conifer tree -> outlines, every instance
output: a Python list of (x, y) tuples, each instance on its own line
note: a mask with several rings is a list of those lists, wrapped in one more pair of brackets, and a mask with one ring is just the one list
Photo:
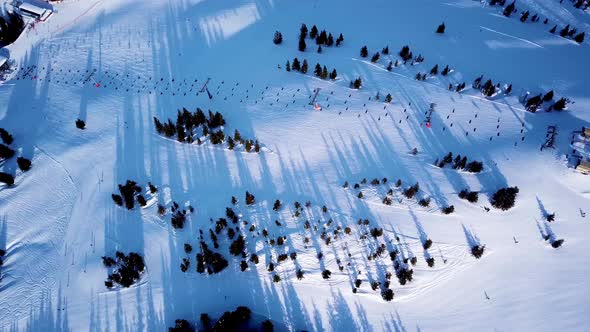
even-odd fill
[(340, 33), (340, 34), (336, 41), (336, 46), (340, 46), (340, 45), (344, 40), (342, 33)]
[(274, 37), (273, 39), (273, 43), (276, 45), (278, 45), (282, 43), (283, 39), (282, 35), (279, 31), (275, 31)]
[(444, 22), (443, 23), (439, 25), (436, 31), (436, 33), (443, 34), (445, 31), (445, 27), (446, 29)]
[(301, 66), (301, 72), (305, 74), (307, 73), (308, 69), (308, 64), (306, 60), (307, 59), (304, 59), (303, 64)]
[(292, 70), (291, 69), (290, 63), (288, 60), (285, 67), (286, 68), (286, 72), (287, 70), (288, 72)]
[(392, 61), (390, 61), (387, 67), (388, 72), (389, 71), (392, 71), (393, 65)]
[(372, 62), (374, 63), (378, 61), (380, 57), (380, 53), (378, 52), (377, 52), (372, 56), (371, 61)]
[(306, 48), (305, 38), (304, 40), (304, 38), (300, 38), (298, 48), (300, 52), (305, 52)]
[(529, 15), (529, 11), (525, 11), (521, 16), (520, 21), (524, 23), (528, 19)]
[(433, 75), (437, 75), (438, 73), (438, 64), (437, 64), (431, 69), (430, 74)]
[(321, 45), (319, 45), (317, 51), (317, 53), (322, 53), (322, 49)]
[(567, 26), (563, 28), (560, 32), (560, 36), (562, 37), (566, 37), (569, 33), (570, 32), (569, 30), (569, 26), (570, 28), (569, 24), (567, 25), (565, 25)]
[(337, 73), (336, 69), (332, 69), (334, 70), (330, 73), (330, 79), (335, 80), (337, 77)]
[(515, 10), (515, 1), (512, 2), (512, 3), (505, 7), (505, 10), (503, 11), (503, 15), (507, 17), (511, 17), (510, 16)]
[(318, 29), (317, 29), (316, 25), (313, 25), (309, 33), (309, 37), (313, 39), (315, 39), (318, 33)]
[(328, 77), (328, 71), (326, 66), (324, 66), (322, 70), (321, 77), (323, 79), (329, 78)]
[(555, 26), (548, 31), (553, 34), (554, 33), (556, 32), (557, 26), (558, 25), (553, 25)]
[(553, 90), (551, 90), (545, 94), (543, 98), (543, 101), (546, 102), (551, 101), (553, 98), (554, 94)]
[(320, 64), (318, 62), (315, 67), (314, 74), (315, 76), (320, 77), (322, 74), (322, 68)]
[(389, 54), (389, 49), (387, 45), (386, 47), (382, 49), (382, 54), (387, 55)]
[(300, 30), (300, 39), (302, 39), (306, 38), (308, 33), (308, 29), (304, 22), (302, 24)]
[(330, 33), (327, 38), (326, 43), (326, 45), (330, 47), (331, 46), (334, 44), (334, 40), (332, 34)]
[(361, 57), (367, 57), (368, 55), (368, 51), (367, 46), (363, 46), (361, 49), (360, 53)]
[(298, 71), (302, 68), (301, 67), (299, 60), (296, 58), (295, 57), (293, 61), (292, 68), (293, 70)]
[(385, 100), (385, 102), (390, 103), (392, 101), (392, 97), (391, 94), (387, 94)]
[(582, 32), (578, 34), (577, 34), (574, 38), (575, 41), (580, 44), (584, 41), (585, 33), (586, 32)]
[(445, 76), (449, 74), (448, 73), (450, 72), (449, 66), (447, 64), (441, 73), (441, 75)]

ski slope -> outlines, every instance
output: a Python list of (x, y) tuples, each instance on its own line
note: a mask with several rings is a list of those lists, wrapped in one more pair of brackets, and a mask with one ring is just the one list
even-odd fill
[[(572, 132), (590, 126), (589, 41), (580, 44), (547, 32), (555, 24), (570, 24), (590, 33), (590, 17), (566, 0), (521, 0), (516, 4), (549, 18), (552, 23), (524, 23), (501, 15), (501, 9), (470, 0), (402, 1), (368, 0), (361, 3), (326, 0), (283, 1), (279, 0), (94, 0), (60, 2), (50, 20), (24, 33), (8, 50), (21, 69), (0, 87), (0, 126), (13, 134), (16, 154), (32, 159), (33, 169), (23, 174), (13, 159), (0, 162), (0, 171), (16, 174), (14, 187), (0, 186), (0, 247), (8, 252), (0, 269), (0, 331), (166, 331), (179, 317), (197, 323), (201, 312), (217, 316), (242, 304), (274, 322), (277, 330), (300, 331), (584, 331), (590, 329), (589, 253), (583, 241), (590, 229), (590, 176), (574, 172), (567, 164)], [(240, 272), (240, 258), (229, 255), (227, 237), (220, 233), (220, 252), (229, 260), (229, 267), (216, 276), (196, 273), (194, 254), (188, 272), (180, 271), (185, 242), (197, 248), (201, 229), (206, 235), (231, 204), (232, 195), (240, 200), (234, 208), (249, 225), (241, 227), (249, 253), (258, 253), (260, 263)], [(183, 144), (156, 134), (153, 117), (174, 119), (181, 108), (220, 111), (226, 119), (226, 134), (238, 129), (245, 137), (258, 139), (264, 148), (257, 154), (210, 144)], [(143, 254), (147, 268), (140, 281), (130, 288), (109, 290), (103, 285), (108, 275), (101, 258), (118, 250)], [(128, 179), (158, 186), (158, 194), (146, 207), (129, 210), (116, 206), (110, 196)], [(565, 112), (527, 112), (517, 98), (528, 91), (533, 95), (551, 90), (574, 101)], [(301, 22), (346, 38), (340, 47), (324, 47), (320, 55), (309, 38), (304, 54), (296, 49)], [(474, 174), (432, 164), (449, 152), (484, 162), (484, 172)], [(412, 282), (399, 284), (388, 252), (396, 248), (407, 257), (417, 257)], [(173, 229), (168, 216), (157, 215), (157, 204), (170, 206), (173, 201), (195, 207), (183, 229)], [(513, 94), (485, 98), (470, 85), (479, 75), (513, 86)], [(495, 210), (488, 202), (496, 190), (510, 185), (520, 188), (515, 207), (507, 211)], [(385, 69), (404, 44), (425, 58), (424, 63)], [(427, 208), (405, 198), (393, 183), (399, 178), (405, 187), (420, 183), (419, 197), (432, 198)], [(387, 303), (369, 282), (383, 281), (386, 272), (394, 273), (391, 284), (395, 299)], [(263, 236), (247, 230), (250, 224), (268, 229), (270, 237), (287, 236), (284, 247), (268, 245)], [(312, 75), (317, 62), (338, 70), (338, 80), (322, 80)], [(435, 65), (452, 67), (452, 74), (415, 81), (416, 72), (426, 73)], [(296, 58), (310, 62), (308, 75), (285, 71), (285, 63)], [(548, 124), (559, 126), (555, 148), (541, 150)], [(350, 235), (341, 233), (328, 245), (319, 237), (322, 229), (332, 232), (336, 226), (353, 228)], [(357, 224), (358, 219), (370, 219), (370, 228), (383, 227), (384, 237), (361, 239), (368, 228)], [(272, 273), (266, 267), (279, 253), (297, 252), (297, 259), (279, 263)], [(457, 197), (463, 188), (481, 193), (475, 205)], [(470, 255), (472, 237), (487, 248), (479, 260)], [(548, 231), (566, 242), (556, 250), (542, 238)], [(387, 184), (352, 187), (354, 183), (387, 177)], [(373, 64), (369, 57), (388, 45), (391, 53)], [(256, 204), (247, 207), (243, 200), (246, 190), (256, 195)], [(381, 201), (389, 188), (396, 189), (392, 206)], [(384, 256), (368, 260), (382, 242), (388, 247)], [(468, 83), (462, 93), (448, 91), (448, 84)], [(312, 203), (296, 218), (294, 202)], [(364, 84), (359, 90), (349, 88), (349, 82), (360, 76)], [(276, 29), (285, 37), (281, 46), (271, 43)], [(436, 104), (428, 129), (424, 123), (431, 103)], [(319, 112), (308, 102), (318, 88)], [(442, 21), (447, 27), (443, 36), (433, 33)], [(440, 209), (453, 204), (456, 212), (445, 216)], [(200, 90), (207, 79), (213, 100)], [(304, 228), (305, 219), (318, 226), (319, 232)], [(431, 238), (434, 246), (424, 251), (422, 239)], [(279, 212), (271, 210), (277, 198), (284, 203)], [(543, 215), (555, 212), (557, 220), (547, 223)], [(87, 122), (85, 131), (75, 127), (78, 118)], [(368, 59), (358, 55), (364, 45), (370, 50)], [(352, 292), (356, 278), (363, 280), (357, 293)], [(333, 273), (328, 281), (321, 277), (325, 268)], [(302, 281), (295, 276), (298, 268), (306, 272)], [(429, 257), (435, 258), (434, 268), (425, 263)], [(389, 92), (392, 103), (382, 102)]]

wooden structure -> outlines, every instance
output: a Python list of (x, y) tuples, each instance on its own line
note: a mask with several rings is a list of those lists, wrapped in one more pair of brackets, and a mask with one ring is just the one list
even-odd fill
[(580, 172), (584, 174), (590, 174), (590, 161), (582, 160), (580, 160), (580, 161), (576, 167), (575, 169)]

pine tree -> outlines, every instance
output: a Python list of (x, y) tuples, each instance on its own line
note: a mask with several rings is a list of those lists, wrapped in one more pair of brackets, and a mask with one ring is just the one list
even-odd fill
[(291, 69), (290, 63), (288, 60), (285, 67), (286, 68), (286, 72), (287, 70), (288, 72), (292, 70)]
[(330, 47), (331, 46), (334, 44), (334, 40), (332, 34), (330, 33), (327, 38), (326, 43), (326, 45)]
[(509, 85), (505, 91), (506, 96), (507, 95), (511, 93), (512, 89), (512, 84), (509, 84)]
[(391, 71), (393, 67), (393, 63), (390, 61), (387, 68), (388, 71)]
[(303, 39), (307, 37), (308, 29), (307, 27), (303, 22), (300, 29), (300, 39)]
[(28, 159), (22, 157), (18, 157), (17, 160), (17, 164), (20, 169), (25, 172), (31, 169), (31, 161)]
[(319, 35), (320, 44), (326, 44), (327, 42), (327, 38), (328, 40), (327, 34), (325, 30), (322, 30)]
[(340, 45), (344, 40), (342, 33), (340, 33), (340, 34), (336, 41), (336, 46), (340, 46)]
[(389, 54), (389, 49), (387, 45), (386, 47), (382, 49), (382, 54), (387, 55)]
[(368, 55), (368, 51), (367, 46), (363, 46), (361, 49), (360, 53), (361, 57), (367, 57)]
[(322, 49), (321, 45), (319, 45), (317, 51), (317, 53), (322, 53)]
[(336, 69), (332, 69), (334, 70), (330, 73), (330, 79), (335, 80), (337, 77), (337, 73)]
[(441, 75), (445, 76), (449, 74), (448, 73), (450, 72), (449, 66), (447, 64), (441, 73)]
[(316, 25), (313, 25), (309, 33), (309, 37), (313, 39), (315, 39), (318, 33), (318, 29), (317, 29)]
[(358, 78), (356, 78), (353, 83), (353, 87), (356, 89), (360, 89), (362, 86), (362, 81), (360, 77)]
[(302, 68), (301, 67), (299, 60), (296, 58), (295, 57), (293, 61), (292, 68), (293, 70), (298, 71)]
[(328, 71), (326, 66), (324, 66), (322, 70), (321, 77), (323, 79), (329, 78), (328, 77)]
[(7, 131), (3, 128), (0, 128), (0, 138), (5, 144), (10, 145), (13, 141), (13, 136)]
[(315, 76), (320, 77), (322, 74), (322, 68), (320, 64), (318, 62), (315, 67), (314, 74)]
[(514, 1), (506, 7), (503, 13), (504, 16), (509, 17), (515, 10), (515, 1)]
[(273, 43), (276, 45), (278, 45), (282, 43), (283, 39), (282, 35), (279, 31), (275, 31), (274, 37), (273, 39)]
[(562, 37), (566, 37), (569, 33), (569, 25), (570, 24), (566, 25), (567, 26), (563, 28), (560, 32), (560, 36)]
[(582, 32), (578, 34), (577, 34), (574, 38), (575, 41), (580, 44), (584, 41), (585, 33), (586, 32)]
[(431, 69), (430, 74), (433, 75), (437, 75), (438, 73), (438, 64), (437, 64)]
[(391, 94), (387, 94), (386, 99), (385, 97), (385, 102), (388, 103), (390, 103), (392, 101), (392, 97)]
[(550, 30), (548, 31), (553, 34), (554, 33), (556, 32), (557, 26), (558, 25), (554, 25), (554, 27)]
[(546, 102), (551, 101), (553, 98), (554, 94), (553, 90), (551, 90), (545, 94), (543, 98), (543, 101)]
[(301, 67), (301, 72), (305, 74), (307, 73), (308, 69), (308, 64), (305, 58)]
[(380, 57), (380, 53), (378, 52), (377, 52), (372, 56), (371, 61), (372, 62), (374, 63), (378, 61)]
[(528, 19), (529, 15), (529, 11), (525, 11), (521, 16), (520, 21), (524, 23)]
[(300, 38), (298, 48), (300, 52), (304, 52), (306, 49), (306, 45), (305, 40), (304, 38)]
[(443, 23), (439, 25), (436, 31), (436, 33), (443, 34), (445, 31), (445, 27), (446, 29), (444, 22)]

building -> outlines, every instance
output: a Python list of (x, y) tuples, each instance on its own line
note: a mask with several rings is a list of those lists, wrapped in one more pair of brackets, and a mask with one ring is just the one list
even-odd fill
[(23, 2), (18, 7), (19, 10), (22, 15), (26, 16), (31, 17), (42, 22), (46, 21), (52, 14), (53, 12), (51, 9), (41, 8), (32, 4)]
[(589, 174), (590, 172), (590, 161), (582, 160), (581, 159), (578, 165), (577, 165), (575, 169), (580, 172), (584, 174)]
[(586, 138), (590, 138), (590, 128), (586, 127), (582, 127), (582, 136), (584, 136)]

